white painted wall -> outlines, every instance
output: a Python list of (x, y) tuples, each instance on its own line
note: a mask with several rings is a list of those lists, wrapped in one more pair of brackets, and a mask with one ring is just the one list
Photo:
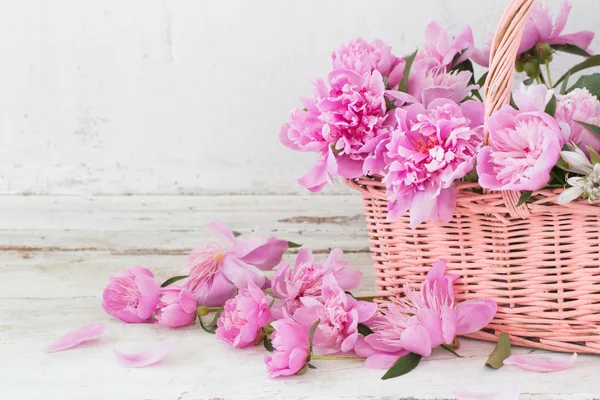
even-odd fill
[[(400, 56), (422, 43), (424, 27), (433, 18), (455, 31), (467, 22), (473, 26), (478, 46), (488, 39), (507, 0), (305, 0), (301, 1), (249, 0), (0, 0), (0, 194), (124, 194), (297, 193), (305, 191), (294, 181), (311, 166), (314, 155), (295, 153), (279, 145), (277, 134), (289, 111), (298, 105), (298, 96), (311, 94), (310, 78), (327, 74), (332, 50), (355, 36), (385, 39)], [(576, 0), (568, 29), (600, 29), (599, 0)], [(346, 191), (342, 185), (328, 189), (328, 193)]]

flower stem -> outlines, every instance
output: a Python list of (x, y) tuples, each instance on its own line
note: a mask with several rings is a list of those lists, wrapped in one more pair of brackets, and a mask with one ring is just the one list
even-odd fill
[(365, 359), (366, 358), (356, 357), (346, 357), (326, 356), (320, 356), (312, 354), (311, 353), (310, 359), (313, 360), (355, 360), (364, 361)]
[(549, 88), (552, 88), (553, 86), (551, 78), (550, 70), (549, 65), (549, 61), (547, 60), (545, 61), (546, 73), (547, 75)]
[(356, 296), (355, 298), (356, 300), (371, 301), (371, 302), (378, 297), (376, 296)]

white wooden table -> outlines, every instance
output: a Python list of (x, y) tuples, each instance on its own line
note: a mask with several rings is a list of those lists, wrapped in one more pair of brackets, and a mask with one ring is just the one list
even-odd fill
[[(127, 325), (106, 315), (100, 307), (100, 296), (109, 275), (129, 266), (144, 265), (153, 270), (160, 279), (181, 273), (184, 256), (193, 246), (209, 239), (202, 225), (215, 217), (237, 231), (245, 234), (260, 225), (262, 231), (304, 244), (323, 256), (332, 247), (342, 247), (350, 264), (364, 272), (365, 277), (358, 293), (366, 296), (375, 290), (359, 196), (257, 196), (179, 197), (157, 196), (131, 197), (36, 197), (4, 196), (0, 201), (0, 399), (157, 399), (451, 399), (453, 390), (459, 388), (500, 388), (518, 384), (524, 399), (600, 399), (600, 357), (581, 356), (570, 370), (549, 374), (539, 374), (508, 367), (493, 372), (483, 365), (494, 344), (462, 339), (461, 359), (439, 350), (407, 376), (381, 382), (382, 371), (368, 370), (355, 361), (317, 361), (318, 370), (310, 370), (304, 376), (272, 380), (266, 377), (262, 348), (233, 350), (196, 326), (174, 330), (151, 325)], [(121, 350), (132, 350), (165, 338), (173, 339), (177, 344), (162, 363), (147, 368), (127, 369), (118, 363), (111, 352), (116, 342)], [(66, 331), (90, 321), (107, 322), (107, 334), (97, 343), (59, 353), (47, 354), (41, 351), (48, 343)], [(514, 353), (528, 353), (529, 349), (514, 349)]]

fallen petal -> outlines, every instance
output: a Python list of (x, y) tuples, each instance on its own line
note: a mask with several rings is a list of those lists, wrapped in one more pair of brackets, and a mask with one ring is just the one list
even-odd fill
[(124, 366), (135, 368), (145, 367), (159, 362), (166, 356), (174, 344), (174, 342), (170, 340), (155, 343), (153, 346), (142, 352), (137, 354), (125, 353), (120, 352), (113, 348), (116, 357)]
[(519, 392), (518, 387), (514, 386), (508, 389), (496, 392), (476, 392), (462, 389), (454, 391), (454, 395), (456, 396), (456, 400), (519, 400)]
[(80, 327), (65, 334), (45, 348), (45, 352), (54, 352), (69, 349), (77, 346), (84, 342), (100, 338), (105, 333), (105, 324), (93, 322), (85, 324)]
[(533, 356), (521, 355), (514, 355), (510, 356), (503, 361), (504, 365), (514, 365), (520, 368), (532, 371), (541, 372), (552, 372), (564, 370), (572, 366), (577, 358), (577, 354), (575, 352), (569, 359), (552, 359)]

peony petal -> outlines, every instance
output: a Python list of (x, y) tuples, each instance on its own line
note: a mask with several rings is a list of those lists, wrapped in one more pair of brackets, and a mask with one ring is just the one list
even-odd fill
[(519, 400), (519, 391), (517, 387), (513, 386), (511, 388), (495, 392), (478, 392), (462, 389), (453, 391), (454, 396), (456, 396), (456, 400)]
[(187, 289), (183, 288), (179, 294), (179, 302), (182, 309), (185, 313), (191, 313), (195, 312), (197, 305), (197, 301), (194, 295)]
[(212, 234), (217, 237), (223, 240), (226, 244), (231, 245), (235, 244), (236, 240), (234, 235), (232, 231), (228, 229), (218, 220), (214, 220), (205, 225), (206, 229)]
[(497, 311), (497, 305), (495, 301), (491, 299), (471, 299), (463, 302), (457, 305), (455, 309), (457, 319), (456, 326), (456, 335), (462, 335), (477, 332), (489, 324), (494, 317)]
[(426, 276), (426, 282), (432, 282), (438, 279), (440, 279), (444, 277), (446, 269), (446, 262), (447, 261), (439, 259), (441, 260), (436, 261), (429, 270)]
[(552, 372), (564, 370), (572, 366), (576, 360), (578, 354), (574, 353), (569, 359), (551, 359), (533, 356), (523, 355), (514, 355), (510, 356), (503, 361), (504, 365), (513, 365), (526, 370), (540, 372)]
[(298, 179), (298, 183), (310, 191), (315, 192), (319, 191), (328, 183), (333, 183), (333, 176), (337, 175), (337, 164), (331, 148), (329, 148), (328, 153), (324, 155), (316, 162), (311, 170), (304, 176)]
[(413, 200), (410, 211), (410, 227), (413, 229), (427, 219), (431, 214), (433, 210), (435, 200), (433, 196), (433, 189), (428, 191), (419, 191), (414, 195)]
[(284, 253), (288, 248), (288, 242), (271, 236), (267, 241), (259, 246), (252, 249), (246, 249), (251, 251), (248, 251), (243, 255), (238, 254), (241, 260), (248, 264), (253, 265), (262, 270), (271, 270), (280, 263)]
[(355, 307), (358, 312), (358, 322), (363, 323), (369, 320), (374, 316), (378, 309), (377, 304), (372, 302), (364, 301), (358, 301)]
[(45, 349), (46, 352), (54, 352), (69, 349), (77, 346), (87, 341), (98, 339), (104, 335), (106, 327), (104, 323), (99, 323), (93, 322), (85, 324), (80, 327), (65, 334), (49, 345)]
[(424, 326), (416, 325), (406, 328), (401, 335), (400, 340), (402, 347), (408, 351), (427, 357), (431, 354), (432, 349), (432, 345), (428, 330)]
[(262, 287), (265, 281), (265, 277), (262, 272), (255, 266), (248, 264), (231, 254), (227, 254), (223, 258), (220, 269), (223, 274), (238, 288), (246, 288), (248, 279), (251, 279), (257, 286)]
[(118, 352), (116, 348), (113, 348), (114, 353), (119, 362), (128, 367), (135, 368), (145, 367), (159, 362), (166, 356), (173, 346), (174, 342), (170, 340), (166, 340), (155, 344), (151, 347), (140, 353), (135, 354)]
[(228, 300), (236, 296), (237, 289), (223, 273), (219, 271), (212, 278), (197, 289), (194, 293), (197, 299), (199, 305), (210, 307), (220, 307)]
[(402, 356), (400, 355), (381, 353), (376, 353), (366, 358), (363, 365), (368, 368), (373, 369), (388, 369)]

